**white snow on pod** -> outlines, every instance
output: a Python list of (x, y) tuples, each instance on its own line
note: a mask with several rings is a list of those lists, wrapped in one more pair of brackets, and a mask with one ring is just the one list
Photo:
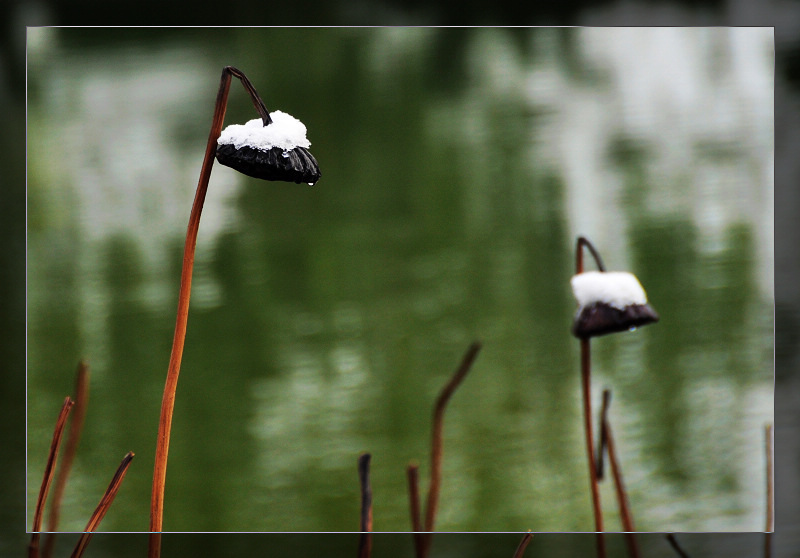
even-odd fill
[(235, 124), (229, 125), (222, 131), (218, 141), (218, 145), (232, 144), (238, 150), (244, 146), (266, 151), (276, 147), (287, 151), (299, 147), (308, 148), (311, 144), (306, 136), (307, 130), (305, 125), (299, 120), (288, 114), (281, 111), (270, 112), (271, 124), (264, 126), (261, 118), (250, 120), (245, 125)]
[(611, 272), (589, 271), (572, 276), (571, 283), (574, 296), (581, 307), (585, 307), (598, 303), (604, 304), (622, 310), (629, 306), (647, 304), (647, 298), (644, 290), (637, 278), (629, 272)]

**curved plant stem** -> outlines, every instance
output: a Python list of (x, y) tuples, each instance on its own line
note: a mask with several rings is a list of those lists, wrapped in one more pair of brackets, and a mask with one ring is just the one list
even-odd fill
[(99, 503), (89, 520), (70, 558), (80, 558), (89, 542), (93, 533), (98, 527), (104, 517), (117, 494), (129, 466), (134, 456), (134, 452), (129, 452), (123, 459)]
[(43, 479), (40, 489), (34, 513), (33, 525), (32, 529), (33, 533), (29, 544), (28, 553), (30, 558), (39, 558), (39, 541), (42, 521), (45, 504), (54, 473), (61, 441), (68, 416), (75, 402), (70, 397), (66, 397), (63, 404), (57, 420), (44, 472)]
[(60, 467), (56, 476), (53, 491), (53, 496), (47, 523), (47, 530), (49, 534), (45, 541), (42, 552), (43, 558), (50, 558), (53, 554), (55, 539), (59, 521), (60, 506), (66, 484), (77, 449), (85, 417), (88, 401), (88, 381), (89, 371), (88, 364), (82, 360), (78, 366), (75, 383), (75, 403), (71, 421)]
[[(227, 71), (223, 70), (222, 77), (202, 168), (189, 220), (183, 258), (175, 331), (162, 402), (158, 432), (152, 491), (150, 532), (158, 532), (162, 531), (164, 490), (172, 417), (187, 325), (194, 257), (200, 219), (216, 150), (216, 143), (222, 129), (231, 77)], [(149, 556), (152, 558), (160, 554), (160, 537), (151, 536)]]
[(160, 545), (163, 520), (163, 506), (166, 472), (172, 417), (187, 325), (193, 266), (200, 219), (216, 152), (217, 142), (221, 132), (227, 105), (227, 100), (232, 76), (239, 78), (248, 92), (265, 125), (271, 123), (269, 113), (251, 83), (241, 71), (227, 65), (223, 70), (215, 105), (215, 109), (199, 180), (189, 219), (184, 250), (175, 331), (162, 402), (157, 441), (152, 489), (149, 558), (157, 558), (160, 554)]
[[(603, 520), (598, 483), (596, 462), (594, 452), (591, 399), (591, 359), (590, 338), (580, 338), (581, 354), (581, 371), (584, 414), (584, 423), (590, 478), (590, 483), (595, 524), (595, 530), (597, 534), (597, 553), (599, 558), (605, 558), (605, 543), (603, 535)], [(584, 272), (583, 258), (583, 247), (588, 248), (601, 272), (605, 269), (599, 254), (589, 240), (582, 236), (577, 238), (576, 251), (576, 275)]]
[(604, 264), (598, 252), (592, 243), (586, 238), (580, 235), (577, 240), (576, 253), (576, 273), (582, 273), (584, 268), (583, 263), (583, 255), (582, 248), (587, 248), (593, 256), (599, 271), (606, 271)]
[(446, 406), (456, 389), (467, 375), (481, 347), (480, 342), (473, 342), (464, 356), (460, 365), (451, 378), (441, 391), (434, 408), (431, 460), (431, 476), (426, 506), (425, 531), (429, 534), (425, 535), (424, 556), (428, 555), (430, 548), (431, 540), (438, 504), (441, 480), (441, 473), (443, 446), (443, 423)]
[[(607, 388), (603, 393), (603, 403), (600, 428), (602, 433), (602, 438), (606, 444), (612, 476), (613, 476), (623, 529), (625, 533), (629, 556), (633, 558), (639, 558), (639, 552), (634, 533), (635, 529), (632, 515), (622, 477), (621, 469), (617, 458), (614, 440), (607, 414), (610, 403), (611, 393)], [(598, 461), (602, 464), (602, 458)]]

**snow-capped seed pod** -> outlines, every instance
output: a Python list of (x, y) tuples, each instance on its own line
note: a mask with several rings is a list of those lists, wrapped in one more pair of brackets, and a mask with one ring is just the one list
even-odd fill
[(310, 143), (306, 136), (306, 128), (304, 124), (290, 115), (279, 110), (269, 114), (271, 120), (266, 126), (261, 119), (254, 119), (243, 125), (234, 124), (227, 127), (221, 132), (218, 142), (216, 157), (219, 163), (235, 169), (251, 177), (269, 180), (314, 184), (318, 181), (321, 175), (317, 162), (308, 150)]
[(659, 316), (649, 304), (644, 290), (636, 277), (628, 272), (589, 271), (572, 276), (571, 283), (573, 293), (580, 306), (574, 320), (572, 331), (576, 337), (587, 338), (627, 330), (658, 321)]

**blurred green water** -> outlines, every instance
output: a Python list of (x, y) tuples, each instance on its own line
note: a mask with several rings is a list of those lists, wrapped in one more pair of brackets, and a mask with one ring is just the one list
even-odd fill
[[(324, 176), (315, 187), (259, 182), (215, 166), (201, 228), (189, 325), (173, 425), (164, 528), (179, 531), (351, 531), (358, 528), (357, 455), (371, 452), (375, 530), (409, 530), (405, 466), (415, 459), (427, 480), (431, 406), (472, 339), (484, 342), (476, 366), (448, 407), (439, 529), (462, 531), (587, 531), (592, 525), (579, 402), (577, 342), (568, 334), (574, 307), (569, 288), (576, 234), (592, 237), (610, 269), (629, 269), (638, 275), (663, 320), (652, 327), (595, 341), (594, 389), (613, 388), (612, 422), (637, 525), (642, 530), (758, 531), (763, 525), (763, 424), (772, 420), (771, 78), (770, 37), (756, 29), (625, 34), (588, 30), (386, 29), (130, 30), (40, 29), (29, 36), (28, 373), (28, 503), (31, 516), (55, 417), (79, 358), (88, 358), (94, 375), (86, 426), (65, 503), (63, 529), (81, 530), (124, 452), (137, 455), (103, 530), (146, 531), (157, 420), (172, 335), (183, 238), (222, 65), (232, 64), (246, 71), (271, 110), (281, 109), (303, 120)], [(254, 118), (249, 99), (234, 82), (226, 123)], [(646, 87), (648, 57), (671, 70), (666, 82)], [(608, 528), (617, 529), (612, 486), (603, 489)]]

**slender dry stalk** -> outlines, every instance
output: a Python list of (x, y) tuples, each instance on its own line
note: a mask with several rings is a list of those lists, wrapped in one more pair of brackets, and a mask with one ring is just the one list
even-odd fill
[(50, 558), (53, 554), (54, 547), (59, 520), (61, 502), (66, 484), (77, 450), (84, 422), (88, 403), (89, 387), (88, 383), (89, 375), (89, 368), (87, 363), (81, 359), (78, 365), (75, 382), (75, 403), (60, 466), (56, 475), (53, 490), (53, 494), (47, 522), (47, 530), (50, 534), (46, 537), (42, 552), (43, 558)]
[(433, 421), (430, 482), (426, 504), (425, 527), (426, 532), (423, 556), (427, 556), (429, 552), (438, 504), (441, 480), (441, 472), (443, 448), (443, 428), (444, 414), (447, 404), (455, 391), (470, 370), (481, 347), (481, 342), (473, 342), (465, 353), (461, 363), (449, 381), (441, 391), (434, 408)]
[(533, 537), (533, 535), (530, 530), (523, 536), (523, 537), (518, 546), (514, 554), (514, 558), (522, 558), (527, 547)]
[(595, 523), (595, 530), (597, 534), (597, 552), (599, 558), (606, 558), (605, 547), (603, 533), (603, 519), (594, 453), (592, 416), (591, 407), (591, 386), (590, 382), (591, 366), (590, 338), (581, 338), (580, 342), (581, 346), (581, 371), (584, 414), (584, 426), (590, 477), (590, 485)]
[[(605, 558), (606, 554), (603, 533), (603, 521), (594, 450), (591, 402), (591, 358), (590, 337), (580, 338), (581, 358), (581, 368), (582, 390), (584, 413), (584, 425), (590, 476), (590, 484), (595, 525), (595, 530), (597, 534), (597, 550), (598, 558)], [(584, 237), (578, 237), (576, 248), (576, 275), (584, 272), (583, 256), (583, 247), (587, 248), (591, 252), (599, 269), (604, 272), (605, 268), (599, 254), (591, 243)]]
[(606, 389), (603, 392), (601, 409), (600, 414), (600, 431), (598, 447), (596, 449), (596, 473), (598, 481), (602, 481), (604, 478), (604, 457), (607, 451), (607, 440), (606, 431), (603, 427), (604, 422), (605, 423), (610, 403), (610, 390)]
[(416, 558), (422, 558), (424, 550), (424, 543), (422, 531), (418, 475), (419, 465), (413, 462), (407, 466), (407, 475), (409, 491), (410, 512)]
[(773, 434), (772, 432), (773, 428), (771, 424), (766, 424), (765, 429), (766, 476), (766, 519), (765, 530), (764, 553), (764, 558), (771, 558), (772, 552), (772, 535), (774, 531), (774, 478), (773, 455)]
[(53, 477), (63, 433), (69, 414), (75, 402), (68, 396), (65, 399), (57, 420), (44, 472), (43, 479), (40, 489), (34, 513), (31, 542), (29, 544), (28, 552), (29, 558), (39, 558), (39, 543), (41, 527), (44, 509), (47, 496)]
[(610, 390), (606, 389), (603, 393), (603, 411), (601, 417), (601, 428), (608, 452), (610, 466), (615, 485), (616, 492), (623, 530), (624, 531), (629, 554), (633, 558), (639, 558), (640, 555), (634, 534), (635, 530), (633, 519), (622, 477), (622, 473), (616, 453), (614, 441), (610, 424), (607, 414), (610, 403), (611, 395)]
[(665, 536), (672, 547), (681, 558), (690, 558), (688, 554), (679, 544), (676, 538), (673, 533), (669, 533)]
[(239, 78), (247, 90), (265, 125), (270, 122), (269, 114), (249, 81), (243, 73), (235, 68), (228, 66), (223, 69), (215, 105), (215, 109), (199, 180), (189, 219), (184, 250), (175, 331), (162, 402), (156, 448), (152, 490), (149, 553), (149, 558), (157, 558), (160, 554), (160, 545), (163, 520), (163, 503), (171, 426), (178, 379), (186, 333), (194, 258), (200, 219), (216, 152), (217, 142), (222, 129), (232, 75)]
[(358, 463), (358, 469), (360, 482), (361, 500), (360, 527), (359, 547), (358, 554), (359, 558), (369, 558), (371, 554), (371, 550), (372, 542), (371, 538), (372, 524), (372, 494), (369, 476), (369, 469), (371, 457), (370, 453), (365, 453), (359, 456)]
[(89, 542), (93, 533), (97, 528), (107, 512), (117, 494), (129, 466), (134, 456), (134, 452), (129, 452), (123, 459), (99, 503), (89, 520), (70, 558), (80, 558)]

